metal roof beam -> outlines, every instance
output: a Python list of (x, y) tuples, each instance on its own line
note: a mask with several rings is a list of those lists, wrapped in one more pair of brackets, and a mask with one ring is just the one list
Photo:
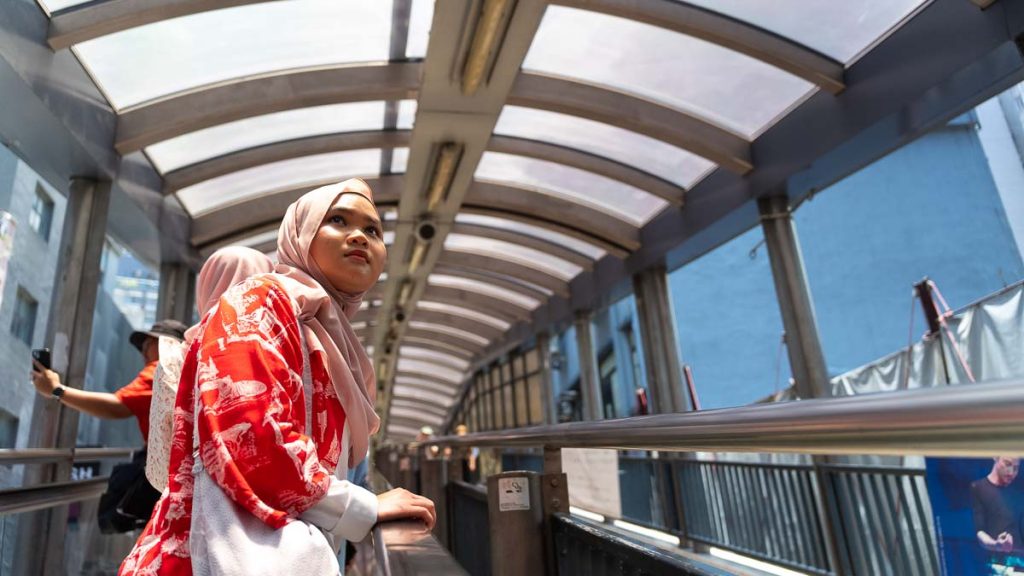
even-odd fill
[(115, 141), (115, 149), (123, 155), (155, 143), (208, 127), (250, 117), (291, 109), (347, 102), (408, 99), (417, 95), (422, 65), (416, 62), (371, 63), (359, 66), (343, 65), (279, 71), (254, 77), (245, 77), (185, 91), (125, 109), (120, 114)]
[(499, 259), (491, 256), (466, 252), (460, 252), (446, 249), (438, 259), (437, 264), (458, 269), (468, 269), (487, 272), (547, 289), (559, 296), (565, 297), (569, 295), (568, 282), (542, 271), (512, 261)]
[(132, 28), (170, 19), (212, 10), (265, 2), (271, 0), (106, 0), (98, 2), (91, 2), (82, 6), (59, 11), (52, 16), (48, 34), (48, 43), (53, 50), (60, 50), (86, 41)]
[(412, 320), (441, 324), (469, 332), (475, 334), (488, 340), (493, 340), (502, 336), (504, 331), (493, 326), (468, 318), (454, 314), (416, 308), (412, 311), (411, 316)]

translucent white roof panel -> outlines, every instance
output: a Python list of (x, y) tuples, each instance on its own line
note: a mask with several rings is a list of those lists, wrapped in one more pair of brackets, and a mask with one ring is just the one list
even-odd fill
[(336, 133), (376, 130), (383, 129), (385, 110), (385, 101), (371, 101), (327, 105), (296, 109), (258, 116), (219, 125), (193, 132), (147, 147), (146, 152), (158, 170), (164, 173), (192, 164), (234, 152), (267, 144), (307, 137)]
[(398, 384), (440, 394), (451, 395), (457, 390), (458, 383), (447, 383), (399, 374), (395, 379), (395, 383)]
[(115, 108), (119, 109), (173, 93), (213, 83), (294, 68), (388, 60), (391, 31), (392, 2), (388, 0), (290, 0), (286, 2), (268, 2), (210, 11), (154, 23), (105, 36), (76, 45), (76, 53), (101, 86)]
[(51, 14), (64, 9), (81, 5), (93, 1), (91, 0), (38, 0), (40, 6), (44, 8), (44, 10)]
[(428, 284), (473, 292), (494, 298), (527, 309), (535, 309), (542, 303), (537, 300), (513, 291), (472, 279), (442, 274), (431, 274), (428, 279)]
[(600, 85), (655, 101), (705, 119), (748, 138), (753, 138), (816, 89), (809, 82), (750, 57), (699, 39), (628, 19), (560, 6), (549, 6), (523, 66), (525, 70), (556, 75)]
[(496, 328), (500, 330), (507, 330), (511, 325), (505, 321), (474, 310), (445, 303), (421, 300), (416, 303), (416, 308), (419, 309), (454, 315), (479, 322)]
[(421, 399), (419, 400), (431, 401), (435, 404), (446, 406), (450, 404), (454, 395), (446, 395), (435, 393), (425, 391), (407, 386), (395, 385), (393, 389), (393, 395), (396, 397), (401, 397), (414, 400)]
[(278, 229), (263, 232), (244, 238), (232, 243), (234, 246), (256, 247), (270, 242), (274, 242), (276, 243), (278, 235)]
[(456, 356), (439, 352), (424, 348), (413, 346), (402, 346), (399, 350), (399, 356), (412, 358), (437, 363), (444, 364), (464, 371), (468, 369), (470, 364), (469, 362)]
[(380, 149), (368, 149), (321, 154), (271, 163), (228, 174), (199, 183), (181, 190), (177, 194), (185, 208), (194, 216), (244, 200), (280, 190), (341, 180), (352, 177), (376, 175), (380, 167)]
[(566, 114), (515, 106), (505, 105), (495, 128), (495, 134), (529, 139), (556, 144), (587, 152), (629, 165), (664, 179), (684, 188), (690, 188), (717, 165), (705, 159), (682, 149), (641, 134), (606, 124)]
[(398, 407), (392, 406), (390, 410), (390, 417), (395, 418), (411, 420), (434, 425), (438, 425), (442, 423), (444, 418), (435, 414), (419, 410), (420, 409)]
[(595, 261), (607, 254), (604, 250), (594, 245), (570, 236), (541, 227), (506, 219), (486, 215), (468, 214), (461, 213), (456, 215), (456, 222), (494, 228), (519, 233), (548, 241), (587, 256)]
[(413, 0), (410, 17), (408, 38), (406, 48), (406, 58), (421, 58), (425, 57), (427, 50), (430, 30), (434, 12), (435, 0)]
[(450, 384), (456, 384), (462, 381), (463, 377), (463, 373), (459, 371), (428, 361), (399, 357), (397, 366), (400, 372), (404, 371), (417, 372), (425, 374), (429, 374), (433, 378), (444, 381)]
[(637, 226), (644, 224), (669, 205), (666, 201), (640, 189), (600, 175), (548, 161), (495, 152), (485, 152), (478, 166), (475, 178), (531, 187), (539, 192), (589, 206)]
[(426, 412), (443, 417), (446, 413), (446, 411), (432, 405), (426, 405), (418, 404), (414, 401), (399, 399), (392, 399), (392, 406), (395, 407), (420, 409)]
[(417, 102), (414, 100), (403, 100), (399, 102), (396, 129), (404, 130), (411, 129), (414, 124), (417, 107)]
[(487, 339), (474, 333), (448, 326), (434, 323), (417, 321), (410, 321), (409, 326), (415, 329), (450, 335), (463, 340), (485, 346), (490, 342)]
[(394, 174), (403, 173), (406, 171), (407, 167), (409, 153), (408, 152), (408, 148), (397, 148), (399, 149), (394, 149), (392, 153), (391, 168), (390, 172)]
[(833, 0), (775, 0), (771, 2), (744, 0), (685, 0), (691, 4), (695, 4), (750, 23), (805, 45), (834, 59), (848, 64), (893, 29), (905, 18), (928, 0), (844, 0), (840, 2)]
[(452, 233), (445, 238), (445, 249), (462, 253), (476, 254), (516, 263), (545, 273), (552, 276), (566, 281), (570, 280), (582, 271), (580, 267), (572, 263), (537, 250), (508, 242), (470, 235)]
[(399, 438), (406, 437), (414, 437), (418, 435), (419, 431), (418, 429), (406, 426), (397, 425), (389, 422), (386, 435)]

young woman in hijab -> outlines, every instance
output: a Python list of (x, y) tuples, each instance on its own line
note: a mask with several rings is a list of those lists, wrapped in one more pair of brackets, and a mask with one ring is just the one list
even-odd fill
[(377, 496), (344, 480), (349, 468), (366, 455), (369, 439), (380, 423), (374, 409), (376, 385), (372, 365), (349, 323), (365, 293), (377, 280), (387, 260), (381, 225), (368, 185), (356, 179), (310, 191), (288, 208), (278, 236), (279, 265), (273, 274), (255, 276), (230, 289), (203, 321), (188, 350), (177, 395), (168, 487), (143, 533), (121, 567), (121, 575), (164, 574), (339, 574), (336, 552), (342, 539), (361, 540), (375, 522), (406, 517), (422, 519), (430, 529), (434, 522), (433, 502), (399, 488)]
[[(173, 342), (169, 339), (161, 339), (160, 361), (154, 374), (153, 393), (151, 401), (149, 430), (145, 474), (151, 485), (159, 491), (166, 489), (172, 437), (174, 404), (180, 378), (185, 349), (200, 329), (198, 324), (185, 331), (185, 343)], [(199, 318), (203, 319), (230, 287), (252, 276), (271, 272), (275, 266), (265, 254), (247, 247), (230, 246), (216, 250), (207, 260), (201, 269), (196, 282), (196, 301)]]

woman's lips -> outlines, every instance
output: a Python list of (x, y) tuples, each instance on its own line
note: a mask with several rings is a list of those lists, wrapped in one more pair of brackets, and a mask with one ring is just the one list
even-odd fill
[(346, 254), (345, 258), (351, 259), (360, 262), (368, 264), (369, 262), (368, 254), (360, 250), (355, 250)]

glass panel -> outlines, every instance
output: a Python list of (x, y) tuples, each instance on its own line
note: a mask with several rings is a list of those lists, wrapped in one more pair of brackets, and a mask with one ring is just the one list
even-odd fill
[(538, 192), (588, 206), (638, 226), (647, 222), (669, 204), (665, 201), (642, 190), (593, 173), (551, 162), (496, 152), (485, 152), (475, 174), (478, 179), (502, 182), (534, 189)]
[(443, 303), (426, 301), (421, 300), (415, 305), (420, 309), (455, 315), (465, 318), (475, 320), (502, 330), (507, 330), (511, 325), (503, 320), (484, 314), (474, 310)]
[(606, 253), (603, 249), (573, 237), (546, 229), (538, 226), (486, 215), (466, 214), (461, 213), (456, 215), (456, 222), (476, 225), (510, 231), (542, 239), (580, 253), (594, 260), (601, 259)]
[(544, 420), (545, 400), (543, 396), (543, 389), (540, 375), (535, 374), (527, 377), (527, 381), (531, 419), (531, 424), (541, 424)]
[(635, 167), (686, 188), (690, 188), (717, 165), (701, 157), (656, 139), (631, 131), (591, 120), (556, 112), (506, 105), (503, 109), (495, 129), (495, 134), (525, 138), (559, 145), (584, 151)]
[(523, 66), (525, 70), (568, 77), (630, 93), (691, 113), (752, 139), (815, 89), (812, 84), (757, 60), (705, 41), (627, 19), (572, 8), (549, 6)]
[(528, 374), (532, 374), (540, 370), (540, 349), (535, 347), (524, 354), (526, 362), (526, 370)]
[(928, 0), (847, 0), (843, 2), (835, 2), (831, 0), (776, 0), (770, 3), (745, 0), (685, 0), (691, 4), (696, 4), (765, 29), (803, 44), (836, 60), (849, 64), (861, 53), (883, 38), (891, 29)]
[(504, 405), (501, 396), (501, 382), (500, 366), (496, 365), (491, 368), (489, 375), (489, 398), (488, 400), (491, 404), (494, 411), (494, 429), (501, 429), (505, 428), (505, 418)]
[(432, 362), (400, 357), (397, 364), (399, 372), (409, 371), (429, 375), (453, 384), (457, 384), (462, 381), (463, 377), (462, 373)]
[(262, 165), (204, 181), (179, 191), (178, 196), (186, 210), (195, 216), (277, 190), (281, 191), (346, 179), (351, 177), (377, 175), (380, 165), (380, 149), (369, 149), (321, 154)]
[(266, 144), (328, 134), (362, 131), (379, 130), (383, 128), (385, 103), (381, 101), (369, 101), (310, 107), (273, 113), (227, 123), (196, 131), (147, 147), (146, 153), (160, 172), (164, 173), (205, 160)]
[(552, 276), (568, 281), (581, 272), (582, 268), (572, 263), (534, 249), (499, 240), (461, 234), (449, 234), (445, 240), (445, 250), (486, 256), (518, 264), (544, 272)]
[(494, 415), (491, 400), (491, 395), (489, 389), (489, 381), (485, 375), (481, 373), (479, 383), (479, 392), (478, 400), (482, 408), (482, 415), (483, 419), (482, 430), (492, 430), (495, 428), (494, 423)]
[[(763, 233), (758, 226), (669, 274), (670, 296), (677, 325), (677, 339), (682, 361), (691, 367), (701, 408), (710, 409), (749, 404), (767, 397), (788, 386), (789, 374), (788, 358), (782, 339), (783, 329), (767, 254), (763, 244)], [(738, 354), (733, 346), (741, 343), (744, 353)]]
[(469, 362), (460, 358), (455, 356), (434, 351), (429, 349), (412, 346), (402, 346), (399, 350), (399, 356), (429, 361), (446, 365), (464, 371), (469, 368)]
[(439, 274), (431, 274), (428, 279), (428, 284), (437, 286), (448, 287), (478, 293), (498, 299), (520, 307), (532, 310), (540, 306), (540, 301), (521, 294), (479, 281), (462, 277)]
[(434, 11), (434, 0), (413, 0), (410, 18), (406, 54), (406, 58), (422, 58), (426, 56), (430, 30)]
[(490, 341), (476, 334), (459, 329), (451, 327), (433, 323), (415, 321), (411, 321), (410, 326), (416, 329), (436, 332), (453, 336), (467, 341), (476, 343), (482, 346), (486, 346)]
[[(525, 426), (530, 424), (530, 410), (528, 402), (528, 397), (527, 382), (521, 375), (517, 374), (517, 378), (514, 385), (515, 400), (517, 419), (517, 427)], [(521, 369), (522, 363), (517, 357), (515, 367), (517, 370)]]
[(392, 1), (363, 2), (356, 0), (293, 0), (288, 2), (268, 2), (210, 11), (133, 28), (76, 45), (74, 49), (115, 107), (119, 109), (173, 93), (213, 83), (289, 69), (338, 64), (383, 61), (388, 59), (391, 30)]
[(513, 388), (511, 382), (505, 381), (502, 387), (501, 396), (500, 396), (506, 418), (505, 421), (505, 428), (512, 428), (516, 427), (516, 421), (517, 415), (515, 411), (513, 392)]

